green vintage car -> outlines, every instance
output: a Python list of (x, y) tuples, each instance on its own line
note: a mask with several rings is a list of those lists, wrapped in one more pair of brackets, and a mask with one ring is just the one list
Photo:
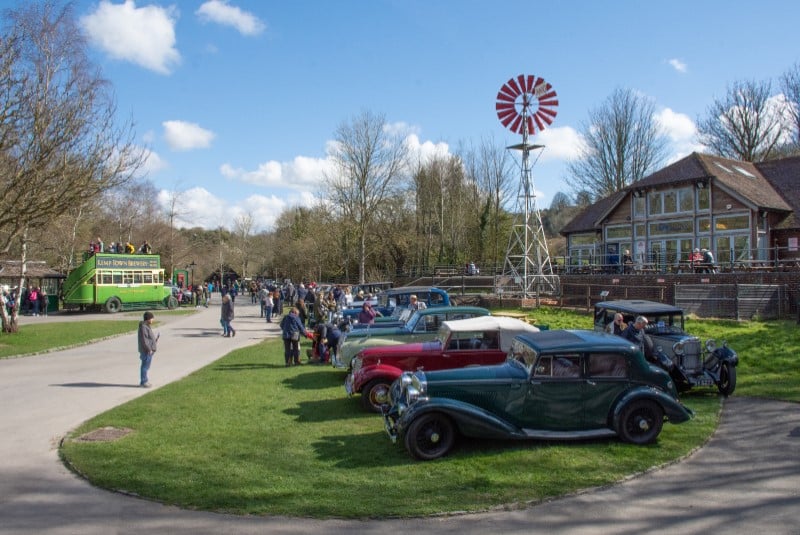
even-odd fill
[(500, 365), (425, 372), (406, 372), (391, 386), (391, 407), (384, 414), (385, 428), (393, 442), (400, 440), (413, 457), (423, 460), (435, 459), (449, 453), (458, 436), (497, 439), (530, 439), (543, 440), (592, 439), (615, 436), (633, 444), (647, 444), (656, 441), (664, 421), (679, 423), (689, 420), (694, 414), (678, 400), (676, 387), (666, 371), (646, 361), (640, 349), (621, 337), (592, 331), (556, 330), (516, 336), (505, 363)]
[(467, 306), (454, 306), (452, 307), (433, 307), (421, 310), (415, 311), (405, 323), (399, 326), (383, 327), (377, 324), (347, 332), (339, 348), (338, 358), (348, 368), (354, 356), (360, 351), (365, 348), (427, 341), (435, 339), (440, 327), (444, 321), (450, 321), (490, 315), (490, 310), (481, 307)]

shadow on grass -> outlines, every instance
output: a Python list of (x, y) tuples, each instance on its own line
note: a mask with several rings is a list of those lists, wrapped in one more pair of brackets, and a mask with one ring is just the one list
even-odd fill
[[(400, 466), (415, 462), (407, 453), (401, 444), (393, 444), (386, 434), (380, 430), (372, 433), (352, 435), (339, 435), (322, 437), (312, 445), (316, 453), (318, 459), (332, 463), (337, 468), (354, 469)], [(352, 454), (359, 451), (358, 455)], [(369, 447), (364, 446), (369, 443)]]
[(291, 377), (284, 379), (283, 384), (288, 388), (303, 390), (311, 390), (326, 389), (335, 386), (341, 386), (344, 394), (344, 374), (330, 367), (325, 368), (321, 365), (317, 365), (316, 369), (312, 369)]
[(347, 397), (342, 387), (341, 397), (338, 398), (299, 402), (296, 406), (286, 409), (284, 413), (296, 418), (298, 423), (315, 422), (327, 422), (335, 420), (347, 420), (367, 418), (375, 419), (378, 425), (382, 427), (382, 416), (365, 411), (357, 399)]

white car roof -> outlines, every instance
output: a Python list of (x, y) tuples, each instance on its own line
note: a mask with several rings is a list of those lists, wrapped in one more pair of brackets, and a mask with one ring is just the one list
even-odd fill
[(508, 351), (514, 337), (520, 334), (539, 332), (540, 329), (526, 322), (515, 318), (499, 316), (480, 316), (466, 319), (446, 321), (442, 323), (441, 329), (453, 332), (496, 331), (501, 333), (500, 340), (502, 351)]

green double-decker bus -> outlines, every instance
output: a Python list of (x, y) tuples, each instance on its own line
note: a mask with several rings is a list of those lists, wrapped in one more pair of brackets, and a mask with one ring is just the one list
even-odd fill
[(176, 308), (180, 304), (172, 294), (171, 287), (164, 285), (164, 269), (160, 267), (160, 255), (96, 253), (88, 258), (78, 267), (69, 273), (62, 286), (62, 302), (65, 308), (85, 308), (97, 306), (110, 313), (114, 313), (124, 309), (159, 308)]

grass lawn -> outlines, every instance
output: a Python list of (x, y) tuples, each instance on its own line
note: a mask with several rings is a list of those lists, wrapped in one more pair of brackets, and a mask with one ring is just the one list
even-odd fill
[(137, 330), (139, 321), (126, 319), (117, 321), (99, 320), (90, 320), (78, 322), (28, 324), (20, 326), (19, 332), (11, 334), (7, 333), (0, 334), (0, 358), (5, 358), (38, 353), (58, 348), (63, 348), (83, 344), (110, 336), (131, 332)]
[[(142, 311), (120, 313), (113, 319), (94, 319), (88, 314), (85, 320), (77, 322), (54, 322), (28, 323), (20, 325), (17, 333), (0, 333), (0, 359), (25, 355), (30, 355), (62, 348), (82, 345), (108, 337), (131, 332), (136, 330), (141, 319)], [(158, 311), (159, 316), (184, 315), (194, 313), (194, 309), (178, 309), (171, 311)]]
[[(122, 490), (183, 507), (232, 513), (354, 518), (411, 516), (518, 506), (586, 488), (613, 483), (635, 473), (679, 459), (708, 440), (718, 422), (720, 400), (715, 391), (699, 389), (683, 396), (683, 402), (696, 411), (696, 419), (680, 425), (666, 424), (656, 444), (644, 447), (628, 445), (615, 439), (590, 442), (557, 443), (460, 440), (451, 455), (432, 462), (414, 462), (399, 444), (393, 446), (384, 433), (382, 418), (362, 411), (358, 398), (347, 399), (343, 387), (344, 372), (321, 366), (284, 367), (281, 342), (272, 340), (230, 354), (181, 381), (162, 388), (92, 419), (74, 432), (72, 437), (106, 426), (132, 429), (130, 434), (115, 442), (65, 441), (60, 452), (79, 471), (100, 487)], [(689, 319), (686, 329), (704, 338), (727, 339), (740, 356), (737, 394), (800, 401), (800, 363), (796, 357), (800, 339), (794, 322), (732, 322)], [(554, 329), (591, 324), (588, 315), (560, 310), (539, 309), (529, 314)]]
[(393, 445), (384, 434), (382, 418), (362, 411), (358, 399), (348, 399), (343, 391), (344, 372), (321, 366), (284, 367), (280, 340), (273, 340), (232, 353), (187, 378), (96, 417), (76, 431), (75, 436), (105, 426), (133, 429), (131, 434), (115, 442), (65, 441), (61, 453), (95, 484), (186, 507), (234, 513), (356, 518), (422, 515), (451, 511), (476, 511), (498, 506), (519, 505), (593, 486), (603, 485), (680, 457), (704, 443), (716, 427), (720, 405), (717, 395), (696, 394), (684, 401), (698, 413), (695, 419), (679, 426), (666, 424), (657, 444), (642, 448), (615, 440), (575, 443), (461, 441), (452, 454), (435, 462), (414, 462), (400, 445)]

